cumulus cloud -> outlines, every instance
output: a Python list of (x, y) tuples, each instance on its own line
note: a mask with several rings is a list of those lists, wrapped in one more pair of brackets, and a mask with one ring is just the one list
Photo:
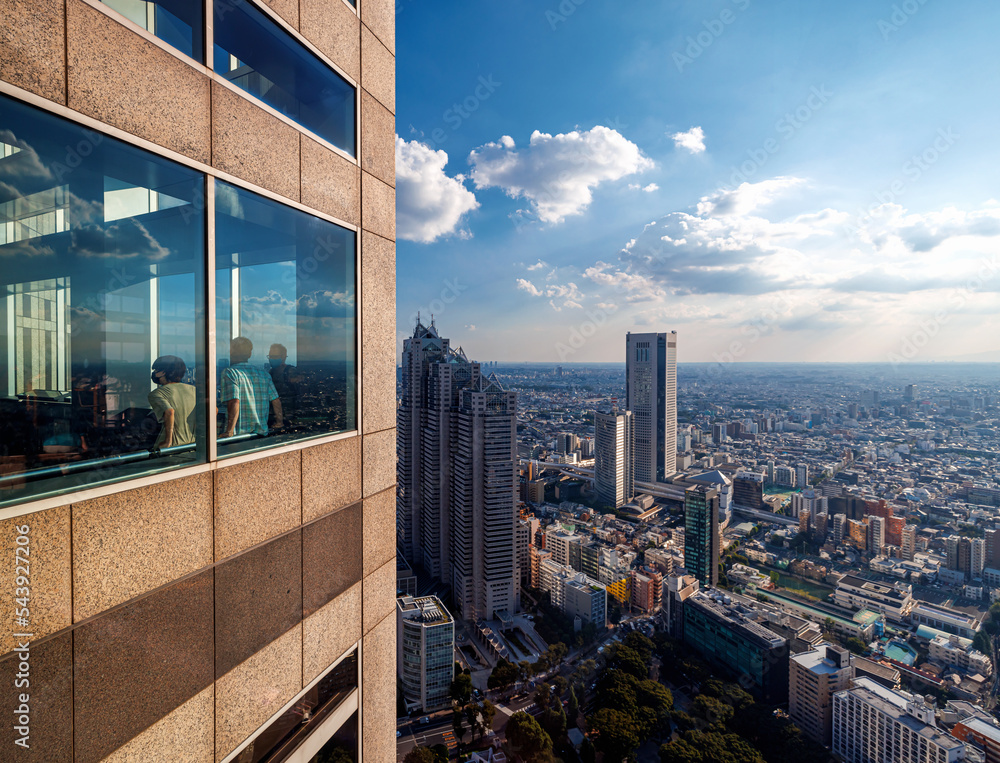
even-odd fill
[(703, 153), (706, 149), (705, 142), (705, 135), (702, 127), (698, 126), (694, 126), (685, 132), (679, 132), (670, 136), (674, 142), (677, 148), (682, 148), (693, 154)]
[(165, 258), (170, 254), (170, 250), (159, 243), (149, 232), (145, 226), (132, 217), (105, 226), (89, 223), (72, 229), (71, 234), (72, 245), (77, 254), (85, 257), (130, 259), (141, 258), (155, 261)]
[(516, 281), (518, 289), (525, 291), (531, 295), (538, 297), (542, 296), (543, 292), (540, 290), (529, 281), (519, 277)]
[(659, 190), (659, 186), (655, 183), (651, 183), (643, 187), (641, 184), (629, 184), (628, 186), (629, 190), (640, 190), (647, 193), (651, 193)]
[(466, 237), (471, 235), (468, 231), (460, 228), (462, 217), (479, 206), (474, 194), (464, 186), (464, 176), (449, 177), (444, 170), (449, 157), (445, 151), (432, 149), (416, 141), (408, 141), (396, 136), (396, 194), (397, 234), (402, 239), (430, 244), (442, 237), (455, 234)]
[(477, 189), (496, 187), (503, 189), (509, 197), (527, 199), (532, 212), (544, 223), (560, 223), (567, 217), (580, 214), (590, 205), (594, 189), (601, 184), (642, 172), (655, 166), (653, 162), (642, 154), (638, 147), (615, 130), (601, 125), (587, 131), (574, 131), (564, 134), (550, 135), (536, 130), (532, 134), (527, 147), (518, 149), (510, 136), (504, 136), (497, 142), (487, 143), (470, 153), (471, 177)]
[(535, 264), (527, 267), (527, 271), (534, 271), (546, 268), (548, 265), (546, 262), (539, 260)]
[(555, 311), (560, 311), (564, 308), (582, 308), (582, 301), (585, 295), (580, 290), (576, 283), (570, 282), (566, 284), (549, 284), (540, 288), (523, 278), (516, 279), (518, 289), (522, 290), (535, 297), (547, 297), (551, 306)]

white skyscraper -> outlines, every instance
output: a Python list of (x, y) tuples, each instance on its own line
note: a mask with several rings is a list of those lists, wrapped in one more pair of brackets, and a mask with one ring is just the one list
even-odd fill
[(904, 526), (901, 535), (901, 555), (904, 560), (912, 561), (916, 551), (916, 534), (917, 526), (912, 524), (908, 524)]
[(676, 470), (676, 431), (677, 427), (676, 384), (677, 333), (628, 333), (626, 337), (626, 409), (632, 412), (634, 433), (634, 477), (636, 482), (665, 482)]
[(633, 414), (628, 411), (607, 414), (595, 413), (595, 487), (599, 500), (616, 508), (634, 499), (633, 449), (634, 447)]

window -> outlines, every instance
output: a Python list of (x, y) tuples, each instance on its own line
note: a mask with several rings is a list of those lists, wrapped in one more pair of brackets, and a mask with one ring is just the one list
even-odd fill
[(198, 400), (204, 400), (204, 318), (205, 224), (203, 210), (204, 177), (197, 172), (0, 95), (0, 379), (0, 505), (196, 463), (205, 458), (205, 423)]
[(101, 0), (108, 6), (188, 56), (200, 62), (204, 62), (204, 7), (202, 1), (182, 0)]
[(247, 0), (226, 0), (216, 3), (214, 11), (214, 69), (218, 74), (347, 153), (355, 156), (355, 90), (349, 83)]
[(216, 321), (218, 390), (218, 451), (221, 456), (315, 436), (354, 429), (356, 376), (355, 232), (229, 184), (216, 182)]

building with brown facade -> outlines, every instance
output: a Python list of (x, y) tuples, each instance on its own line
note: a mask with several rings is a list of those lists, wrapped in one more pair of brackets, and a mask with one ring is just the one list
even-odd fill
[(354, 761), (395, 760), (395, 338), (394, 7), (390, 0), (0, 0), (0, 429), (0, 542), (7, 571), (0, 642), (1, 759), (48, 761), (313, 761), (339, 747)]

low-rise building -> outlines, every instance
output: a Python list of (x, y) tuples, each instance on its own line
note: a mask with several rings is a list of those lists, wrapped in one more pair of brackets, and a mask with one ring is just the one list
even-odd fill
[(962, 611), (923, 601), (915, 601), (909, 612), (909, 620), (913, 626), (926, 625), (949, 634), (972, 640), (982, 624), (981, 620)]
[(905, 621), (913, 605), (912, 586), (901, 583), (891, 585), (871, 580), (854, 575), (846, 575), (838, 582), (834, 597), (836, 604), (847, 609), (865, 609), (882, 613), (890, 620), (901, 623)]
[(946, 665), (950, 665), (970, 674), (979, 674), (986, 677), (992, 675), (993, 666), (990, 658), (972, 647), (970, 642), (955, 635), (938, 635), (929, 642), (929, 655), (931, 659)]

